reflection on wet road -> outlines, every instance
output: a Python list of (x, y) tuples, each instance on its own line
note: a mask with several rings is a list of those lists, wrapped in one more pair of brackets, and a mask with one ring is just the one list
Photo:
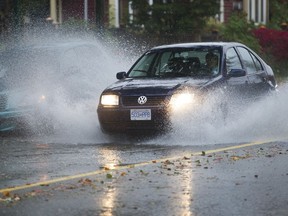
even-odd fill
[(0, 191), (3, 195), (0, 199), (0, 215), (31, 215), (32, 208), (36, 215), (53, 215), (57, 214), (72, 215), (162, 215), (231, 215), (231, 211), (238, 215), (284, 215), (287, 210), (287, 190), (280, 189), (287, 186), (288, 180), (287, 156), (288, 152), (287, 142), (274, 142), (270, 141), (230, 144), (183, 146), (169, 146), (149, 144), (112, 143), (100, 144), (87, 144), (43, 143), (37, 141), (14, 138), (3, 138), (1, 142), (1, 150), (0, 157), (2, 164), (0, 171)]

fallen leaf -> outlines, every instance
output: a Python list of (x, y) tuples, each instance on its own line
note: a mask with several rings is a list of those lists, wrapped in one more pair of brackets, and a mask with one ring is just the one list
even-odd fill
[(213, 161), (217, 161), (220, 162), (223, 158), (222, 157), (218, 157), (218, 158), (213, 159)]
[(73, 185), (69, 185), (71, 186), (67, 186), (66, 189), (68, 189), (72, 190), (77, 188), (77, 186)]
[(164, 165), (175, 164), (171, 162), (172, 161), (167, 160), (162, 163), (166, 164)]
[(108, 173), (106, 176), (106, 178), (111, 179), (112, 177), (112, 175)]
[(90, 185), (92, 182), (93, 181), (87, 178), (83, 179), (79, 179), (81, 180), (77, 181), (83, 185)]
[(245, 159), (251, 157), (250, 155), (242, 156), (238, 156), (232, 155), (234, 156), (230, 156), (230, 160), (231, 159), (235, 161), (242, 159)]
[(10, 192), (9, 191), (6, 191), (2, 192), (3, 195), (7, 197), (11, 196), (10, 195)]
[(141, 174), (147, 176), (149, 174), (147, 173), (146, 173), (142, 170), (140, 170)]
[(14, 197), (14, 201), (20, 201), (21, 200), (20, 196), (15, 194)]

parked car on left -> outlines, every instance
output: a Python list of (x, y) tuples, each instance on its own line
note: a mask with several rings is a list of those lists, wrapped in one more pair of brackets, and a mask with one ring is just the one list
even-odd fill
[(101, 48), (95, 43), (83, 41), (71, 42), (57, 42), (46, 44), (27, 46), (19, 46), (5, 51), (0, 54), (0, 132), (7, 131), (29, 129), (27, 130), (51, 129), (54, 120), (50, 117), (54, 114), (51, 108), (59, 98), (66, 103), (80, 102), (78, 100), (85, 100), (95, 94), (95, 88), (92, 86), (97, 84), (91, 80), (99, 80), (97, 70), (100, 70), (101, 65), (107, 57)]

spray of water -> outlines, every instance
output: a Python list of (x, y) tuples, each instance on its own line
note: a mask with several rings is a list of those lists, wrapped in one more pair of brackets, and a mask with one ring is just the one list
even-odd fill
[[(53, 121), (54, 133), (47, 135), (47, 131), (41, 131), (37, 126), (33, 129), (38, 138), (45, 142), (78, 143), (88, 143), (127, 142), (127, 140), (116, 140), (102, 133), (99, 126), (96, 110), (101, 91), (111, 83), (116, 81), (115, 74), (120, 71), (127, 71), (132, 64), (140, 55), (142, 51), (137, 50), (134, 45), (125, 44), (110, 40), (104, 44), (100, 39), (87, 37), (81, 40), (83, 41), (95, 44), (101, 52), (101, 57), (106, 56), (99, 61), (99, 53), (86, 56), (86, 61), (80, 62), (80, 66), (83, 72), (74, 74), (68, 79), (62, 79), (50, 77), (45, 77), (46, 81), (39, 83), (34, 76), (30, 80), (34, 81), (34, 92), (40, 92), (44, 89), (47, 90), (62, 86), (55, 91), (53, 101), (49, 108), (52, 114), (49, 118)], [(230, 115), (224, 121), (223, 116), (214, 113), (215, 103), (222, 99), (215, 94), (201, 110), (182, 113), (173, 116), (173, 121), (174, 129), (171, 133), (143, 142), (147, 144), (172, 145), (192, 145), (207, 144), (226, 143), (230, 142), (235, 143), (265, 139), (285, 139), (288, 131), (288, 102), (286, 99), (288, 91), (288, 84), (282, 84), (277, 95), (271, 96), (252, 104), (247, 104), (245, 109), (241, 110), (236, 116)], [(35, 115), (27, 119), (27, 122), (35, 126)], [(65, 37), (65, 43), (75, 41), (75, 37), (70, 35), (69, 40)], [(70, 95), (79, 97), (72, 104), (70, 100)], [(47, 67), (41, 67), (40, 59), (36, 65), (38, 65), (38, 69), (47, 70)], [(42, 44), (47, 43), (47, 38), (37, 39)], [(67, 58), (67, 63), (74, 60)], [(52, 41), (58, 40), (58, 38), (52, 38)], [(65, 89), (70, 85), (73, 87)]]
[(214, 95), (214, 101), (207, 103), (203, 109), (197, 113), (181, 114), (174, 122), (174, 130), (173, 132), (153, 141), (153, 143), (168, 145), (194, 145), (205, 144), (238, 143), (265, 140), (283, 140), (287, 139), (288, 129), (288, 117), (287, 113), (288, 107), (287, 94), (288, 88), (288, 84), (282, 84), (277, 93), (273, 94), (251, 104), (248, 103), (243, 107), (235, 112), (234, 115), (228, 115), (226, 119), (224, 119), (219, 112), (214, 113), (215, 104), (214, 102), (218, 99), (216, 95)]
[[(6, 62), (1, 62), (0, 66), (4, 65), (2, 79), (5, 73), (10, 75), (4, 78), (6, 87), (1, 90), (9, 89), (10, 102), (16, 101), (13, 105), (18, 106), (19, 101), (23, 101), (23, 105), (29, 104), (43, 97), (48, 103), (40, 109), (46, 114), (44, 116), (39, 114), (25, 115), (25, 124), (29, 131), (29, 136), (33, 135), (33, 139), (44, 139), (48, 142), (87, 143), (88, 142), (99, 143), (107, 142), (110, 140), (101, 131), (99, 125), (96, 111), (100, 95), (103, 89), (116, 80), (116, 72), (123, 71), (127, 71), (132, 63), (138, 57), (139, 53), (135, 52), (132, 54), (123, 55), (123, 48), (118, 46), (116, 41), (106, 41), (90, 35), (86, 35), (80, 39), (74, 35), (65, 36), (64, 40), (61, 36), (46, 37), (42, 35), (41, 37), (34, 37), (25, 40), (19, 45), (15, 46), (16, 50), (15, 52), (7, 54)], [(34, 49), (26, 48), (33, 45)], [(130, 48), (126, 43), (125, 49)], [(75, 49), (80, 45), (80, 49)]]

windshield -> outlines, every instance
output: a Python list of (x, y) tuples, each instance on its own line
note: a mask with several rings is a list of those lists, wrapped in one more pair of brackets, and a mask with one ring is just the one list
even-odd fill
[(49, 76), (56, 71), (59, 66), (55, 58), (55, 53), (51, 51), (35, 50), (18, 50), (16, 51), (9, 51), (2, 54), (0, 58), (0, 78), (4, 79), (6, 84), (13, 85), (26, 85), (28, 81), (30, 84), (32, 80), (45, 79), (44, 77)]
[(193, 47), (195, 48), (175, 49), (170, 49), (148, 52), (138, 60), (138, 61), (130, 70), (127, 77), (144, 77), (142, 78), (149, 77), (196, 77), (194, 78), (200, 77), (207, 76), (211, 77), (216, 76), (220, 73), (221, 51), (219, 47), (215, 48), (207, 47)]

